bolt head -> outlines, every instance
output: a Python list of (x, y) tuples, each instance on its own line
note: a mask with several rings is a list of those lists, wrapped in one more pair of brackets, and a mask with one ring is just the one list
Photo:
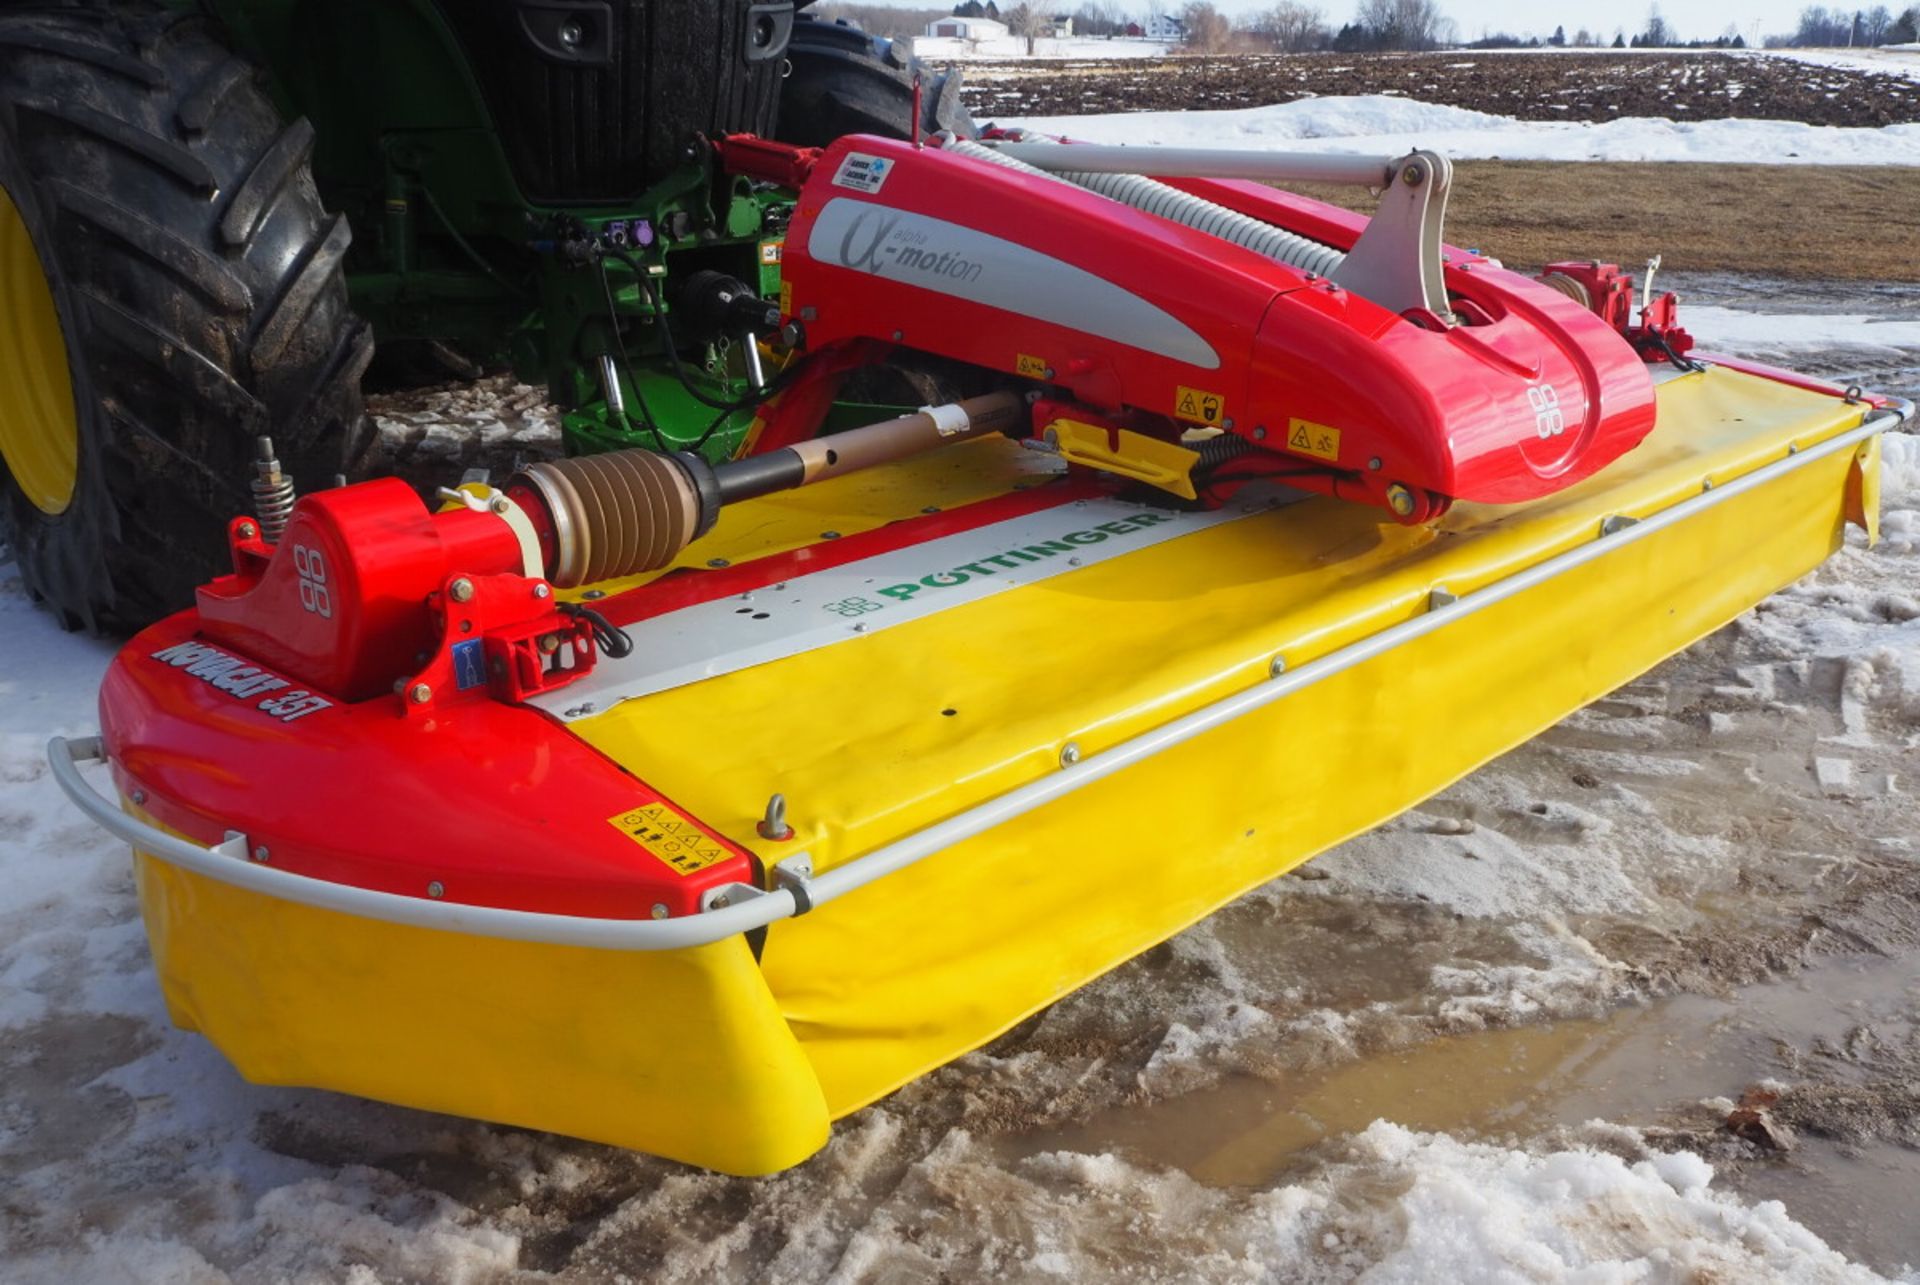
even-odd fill
[(454, 601), (462, 603), (470, 602), (475, 595), (475, 587), (471, 580), (463, 577), (453, 581), (449, 587), (449, 593)]
[(432, 696), (432, 689), (427, 683), (417, 683), (409, 690), (409, 696), (413, 703), (420, 704), (428, 703)]
[(1386, 497), (1393, 512), (1398, 516), (1405, 517), (1414, 513), (1415, 501), (1412, 492), (1404, 485), (1395, 482), (1387, 488)]
[(1370, 471), (1379, 471), (1383, 466), (1383, 462), (1380, 457), (1372, 457), (1368, 460), (1367, 467)]
[(1264, 440), (1267, 435), (1267, 430), (1265, 426), (1256, 426), (1251, 434), (1255, 440)]
[(270, 859), (270, 849), (265, 845), (258, 845), (253, 848), (252, 853), (253, 860), (258, 863), (268, 863)]
[(254, 539), (258, 533), (257, 527), (252, 522), (244, 522), (238, 525), (237, 532), (241, 539)]
[(1287, 664), (1283, 656), (1277, 655), (1270, 660), (1269, 669), (1270, 677), (1278, 677), (1286, 671)]
[(663, 903), (655, 903), (651, 909), (651, 917), (656, 920), (662, 920), (668, 918), (670, 915), (669, 907)]
[(573, 19), (562, 23), (556, 34), (560, 43), (569, 48), (577, 48), (582, 42), (584, 38), (584, 30), (581, 23)]
[(144, 805), (147, 800), (147, 795), (145, 791), (140, 789), (134, 789), (130, 797), (132, 802), (136, 805)]
[(1062, 767), (1068, 767), (1076, 764), (1081, 761), (1082, 751), (1076, 742), (1068, 742), (1062, 749), (1059, 756), (1059, 761)]
[(552, 589), (547, 583), (537, 583), (533, 589), (533, 596), (537, 599), (547, 599), (551, 597)]
[(427, 893), (430, 898), (437, 899), (443, 898), (445, 894), (444, 884), (437, 880), (430, 882), (427, 886)]
[(489, 507), (494, 514), (505, 515), (509, 510), (511, 506), (507, 498), (503, 496), (496, 496), (490, 502)]

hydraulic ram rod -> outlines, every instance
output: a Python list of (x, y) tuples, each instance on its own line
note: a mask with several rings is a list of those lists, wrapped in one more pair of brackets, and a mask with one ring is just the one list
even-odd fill
[(1237, 178), (1300, 182), (1320, 182), (1382, 188), (1390, 186), (1400, 158), (1363, 157), (1234, 149), (981, 141), (1006, 156), (1047, 171), (1059, 173), (1110, 173), (1186, 177)]

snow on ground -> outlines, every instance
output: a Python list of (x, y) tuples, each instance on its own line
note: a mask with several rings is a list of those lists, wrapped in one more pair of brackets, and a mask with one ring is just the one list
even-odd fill
[(1749, 52), (1738, 56), (1779, 58), (1821, 66), (1920, 79), (1920, 43), (1867, 49), (1784, 49)]
[(1896, 349), (1920, 352), (1920, 319), (1891, 319), (1876, 315), (1811, 313), (1807, 314), (1758, 313), (1722, 306), (1691, 303), (1683, 305), (1683, 325), (1698, 343), (1715, 350), (1821, 348), (1840, 347)]
[(1603, 122), (1535, 122), (1394, 96), (1315, 97), (1266, 107), (1211, 111), (1170, 111), (1025, 118), (1000, 122), (1095, 143), (1231, 147), (1395, 156), (1414, 148), (1429, 148), (1455, 159), (1673, 161), (1920, 166), (1920, 124), (1896, 124), (1873, 129), (1809, 125), (1791, 121), (1726, 119), (1691, 122), (1635, 117)]
[[(1647, 1130), (1595, 1123), (1547, 1134), (1510, 1117), (1491, 1137), (1442, 1116), (1418, 1127), (1373, 1118), (1418, 1105), (1418, 1085), (1376, 1100), (1339, 1092), (1296, 1108), (1307, 1138), (1249, 1177), (1224, 1180), (1181, 1151), (1209, 1128), (1236, 1147), (1273, 1121), (1234, 1124), (1205, 1095), (1247, 1080), (1263, 1095), (1404, 1052), (1553, 1017), (1599, 1016), (1708, 960), (1707, 988), (1792, 966), (1766, 943), (1813, 931), (1886, 950), (1905, 901), (1879, 891), (1913, 859), (1912, 760), (1920, 709), (1920, 437), (1887, 440), (1884, 541), (1876, 551), (1853, 541), (1825, 567), (1716, 636), (1391, 824), (1270, 885), (1048, 1010), (1025, 1028), (842, 1122), (823, 1156), (777, 1178), (745, 1183), (587, 1144), (317, 1093), (244, 1085), (204, 1040), (168, 1026), (144, 943), (125, 851), (69, 808), (44, 769), (44, 737), (88, 732), (109, 644), (59, 633), (0, 561), (0, 1277), (12, 1282), (502, 1279), (551, 1270), (574, 1278), (832, 1280), (1169, 1278), (1375, 1280), (1870, 1280), (1783, 1205), (1730, 1192), (1720, 1159), (1655, 1147)], [(1722, 302), (1685, 315), (1705, 344), (1765, 351), (1817, 325), (1823, 354), (1914, 323), (1811, 313), (1763, 322)]]

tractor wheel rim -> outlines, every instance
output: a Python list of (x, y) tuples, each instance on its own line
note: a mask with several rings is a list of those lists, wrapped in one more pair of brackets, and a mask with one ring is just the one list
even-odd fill
[(48, 278), (20, 211), (4, 188), (0, 188), (0, 454), (15, 483), (30, 502), (49, 517), (64, 512), (72, 500), (77, 480), (79, 448), (77, 421), (66, 344)]

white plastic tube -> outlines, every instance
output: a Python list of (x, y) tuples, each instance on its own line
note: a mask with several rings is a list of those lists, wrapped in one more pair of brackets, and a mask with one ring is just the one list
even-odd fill
[[(1081, 144), (1033, 143), (1019, 145), (1017, 157), (1008, 146), (994, 147), (959, 139), (943, 143), (943, 150), (1072, 184), (1145, 212), (1220, 238), (1306, 272), (1329, 277), (1346, 256), (1337, 249), (1251, 217), (1140, 174), (1059, 169), (1084, 150)], [(1036, 149), (1049, 156), (1053, 163), (1043, 169), (1023, 159)], [(1085, 148), (1089, 151), (1120, 152), (1143, 150), (1118, 148)]]

